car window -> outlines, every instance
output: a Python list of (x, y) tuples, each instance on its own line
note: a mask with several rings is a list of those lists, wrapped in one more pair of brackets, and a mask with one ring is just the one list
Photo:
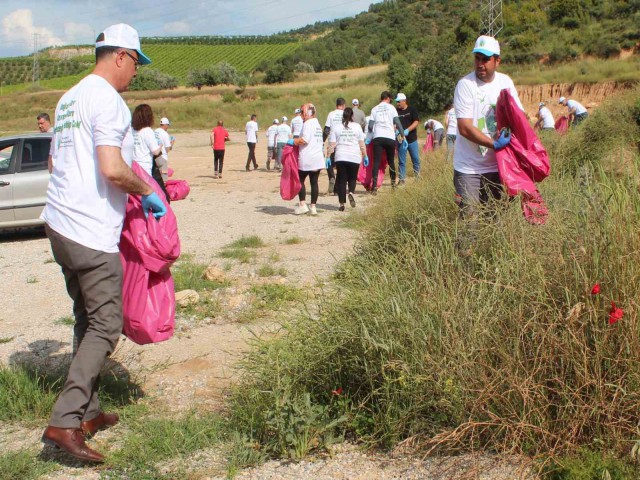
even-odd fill
[(18, 171), (21, 172), (26, 172), (48, 169), (48, 158), (51, 139), (47, 138), (39, 138), (37, 139), (27, 139), (24, 141), (20, 165)]
[(13, 156), (14, 156), (16, 149), (16, 144), (5, 144), (0, 146), (0, 174), (9, 173)]

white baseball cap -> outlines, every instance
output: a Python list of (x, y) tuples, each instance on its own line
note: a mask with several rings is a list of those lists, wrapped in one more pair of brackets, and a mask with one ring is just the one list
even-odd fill
[(407, 98), (405, 94), (403, 93), (398, 93), (396, 98), (395, 101), (397, 102), (402, 100), (406, 100)]
[(279, 120), (278, 119), (274, 119), (273, 122), (273, 124), (279, 124)]
[(285, 115), (284, 117), (283, 115), (282, 120), (284, 122), (288, 121), (288, 119)]
[(541, 107), (545, 106), (545, 102), (540, 102), (539, 105), (539, 107)]
[(296, 108), (294, 112), (294, 114), (299, 114), (301, 113), (301, 109), (300, 108)]
[(562, 104), (566, 99), (567, 98), (563, 96), (562, 95), (559, 99), (558, 103)]
[(500, 56), (500, 46), (498, 41), (493, 37), (485, 35), (481, 35), (476, 41), (473, 51), (473, 53), (480, 53), (488, 57), (495, 56)]
[(357, 106), (359, 105), (359, 100), (356, 98), (355, 97), (352, 101), (352, 105)]
[(160, 121), (160, 125), (171, 125), (171, 123), (167, 117), (162, 117)]
[(98, 48), (106, 46), (117, 47), (134, 50), (138, 53), (138, 60), (141, 65), (144, 65), (152, 63), (148, 57), (142, 53), (138, 33), (134, 28), (124, 23), (120, 23), (108, 27), (97, 36), (95, 47)]

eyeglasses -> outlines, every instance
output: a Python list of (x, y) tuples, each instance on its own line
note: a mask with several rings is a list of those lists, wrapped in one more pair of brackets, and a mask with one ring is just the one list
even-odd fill
[(135, 66), (135, 70), (137, 71), (140, 65), (141, 65), (139, 59), (135, 57), (126, 51), (124, 49), (123, 52), (133, 60)]

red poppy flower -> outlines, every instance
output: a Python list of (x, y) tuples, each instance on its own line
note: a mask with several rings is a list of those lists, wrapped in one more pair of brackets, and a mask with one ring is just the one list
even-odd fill
[(596, 295), (600, 293), (600, 285), (597, 283), (592, 287), (591, 292), (592, 295)]
[(624, 315), (624, 311), (616, 306), (615, 302), (611, 301), (611, 309), (609, 313), (609, 324), (611, 325), (622, 319), (623, 315)]
[(332, 390), (332, 394), (337, 396), (341, 395), (343, 391), (342, 387), (340, 387), (335, 390)]

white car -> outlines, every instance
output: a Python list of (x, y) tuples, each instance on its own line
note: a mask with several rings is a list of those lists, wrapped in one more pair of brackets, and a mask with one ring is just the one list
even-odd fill
[(40, 218), (46, 201), (46, 193), (49, 180), (48, 163), (48, 158), (52, 137), (52, 133), (29, 133), (8, 137), (0, 137), (0, 229), (37, 226), (45, 224)]

